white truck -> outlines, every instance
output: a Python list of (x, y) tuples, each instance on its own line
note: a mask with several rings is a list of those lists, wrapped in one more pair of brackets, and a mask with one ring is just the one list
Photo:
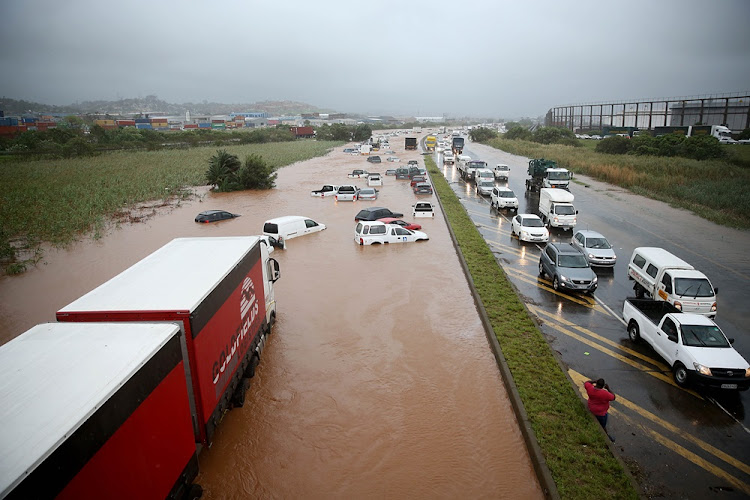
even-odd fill
[(701, 314), (714, 319), (717, 313), (716, 295), (718, 291), (701, 271), (695, 270), (693, 266), (662, 248), (648, 247), (639, 247), (634, 250), (628, 265), (628, 278), (634, 281), (634, 290), (637, 298), (648, 296), (655, 300), (668, 302), (682, 312)]
[(569, 184), (572, 177), (571, 172), (564, 168), (548, 168), (543, 179), (543, 188), (550, 188), (569, 189)]
[(667, 302), (642, 299), (626, 299), (623, 308), (623, 318), (627, 326), (628, 335), (633, 342), (643, 339), (664, 359), (671, 368), (675, 382), (680, 386), (685, 386), (692, 382), (696, 385), (718, 389), (744, 391), (750, 387), (750, 364), (732, 347), (733, 339), (727, 339), (719, 327), (710, 319), (698, 314), (682, 313)]
[(574, 195), (567, 190), (555, 188), (543, 188), (540, 190), (539, 203), (539, 209), (540, 217), (545, 224), (549, 227), (554, 227), (564, 229), (562, 230), (573, 229), (576, 225), (578, 212), (573, 204), (574, 200)]
[(312, 190), (310, 194), (313, 197), (319, 197), (323, 198), (333, 196), (335, 196), (339, 186), (335, 185), (329, 185), (325, 184), (321, 189), (316, 190)]

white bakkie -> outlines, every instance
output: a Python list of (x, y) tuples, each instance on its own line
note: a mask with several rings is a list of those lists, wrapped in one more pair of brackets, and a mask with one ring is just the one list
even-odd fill
[(574, 195), (567, 190), (555, 188), (543, 188), (540, 190), (539, 203), (539, 207), (540, 217), (548, 227), (555, 227), (563, 229), (571, 229), (575, 227), (577, 222), (577, 211), (573, 205)]

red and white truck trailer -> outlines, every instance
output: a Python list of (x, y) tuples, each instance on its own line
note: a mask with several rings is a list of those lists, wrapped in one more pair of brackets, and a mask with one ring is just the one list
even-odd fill
[(210, 445), (214, 431), (224, 412), (232, 406), (241, 406), (248, 386), (248, 378), (252, 377), (276, 315), (276, 305), (273, 286), (280, 276), (278, 262), (269, 256), (276, 241), (269, 237), (250, 236), (246, 237), (178, 238), (57, 312), (59, 322), (137, 322), (144, 323), (167, 322), (178, 326), (189, 396), (195, 441), (204, 445)]
[(96, 498), (118, 499), (149, 498), (157, 499), (195, 497), (200, 495), (200, 487), (190, 484), (199, 471), (180, 342), (180, 327), (172, 323), (150, 324), (122, 323), (51, 323), (38, 325), (0, 347), (0, 498), (17, 499), (44, 498), (73, 499)]

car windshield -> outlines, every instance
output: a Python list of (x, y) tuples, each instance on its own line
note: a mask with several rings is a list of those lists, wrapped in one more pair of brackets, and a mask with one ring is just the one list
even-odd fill
[(553, 180), (568, 180), (570, 179), (569, 172), (547, 172), (547, 175), (548, 179)]
[(584, 268), (589, 267), (585, 257), (581, 254), (564, 254), (558, 256), (559, 263), (559, 267), (570, 268)]
[(682, 330), (683, 344), (687, 346), (728, 348), (730, 345), (725, 337), (717, 326), (713, 325), (681, 325)]
[(575, 209), (573, 206), (569, 205), (559, 205), (555, 206), (555, 213), (559, 215), (575, 215)]
[(505, 171), (509, 170), (509, 167), (507, 166), (497, 166), (496, 169), (500, 171)]
[(480, 184), (480, 186), (485, 187), (492, 187), (494, 186), (494, 182), (492, 181), (481, 181)]
[(515, 198), (515, 194), (511, 191), (500, 191), (499, 193), (499, 197), (506, 198)]
[(713, 297), (715, 293), (711, 285), (707, 279), (703, 278), (675, 278), (675, 294), (680, 296), (697, 297)]
[(586, 238), (586, 247), (593, 249), (610, 249), (612, 248), (606, 238), (600, 237), (595, 237), (591, 238)]
[(528, 227), (543, 227), (544, 225), (540, 219), (536, 218), (523, 218), (522, 220), (521, 218), (522, 225)]

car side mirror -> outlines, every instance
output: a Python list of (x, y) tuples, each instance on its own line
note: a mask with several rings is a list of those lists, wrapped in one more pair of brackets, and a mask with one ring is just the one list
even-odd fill
[(578, 210), (575, 211), (576, 215), (580, 212)]
[(730, 344), (730, 345), (734, 344), (735, 340), (734, 338), (729, 338), (728, 340)]

